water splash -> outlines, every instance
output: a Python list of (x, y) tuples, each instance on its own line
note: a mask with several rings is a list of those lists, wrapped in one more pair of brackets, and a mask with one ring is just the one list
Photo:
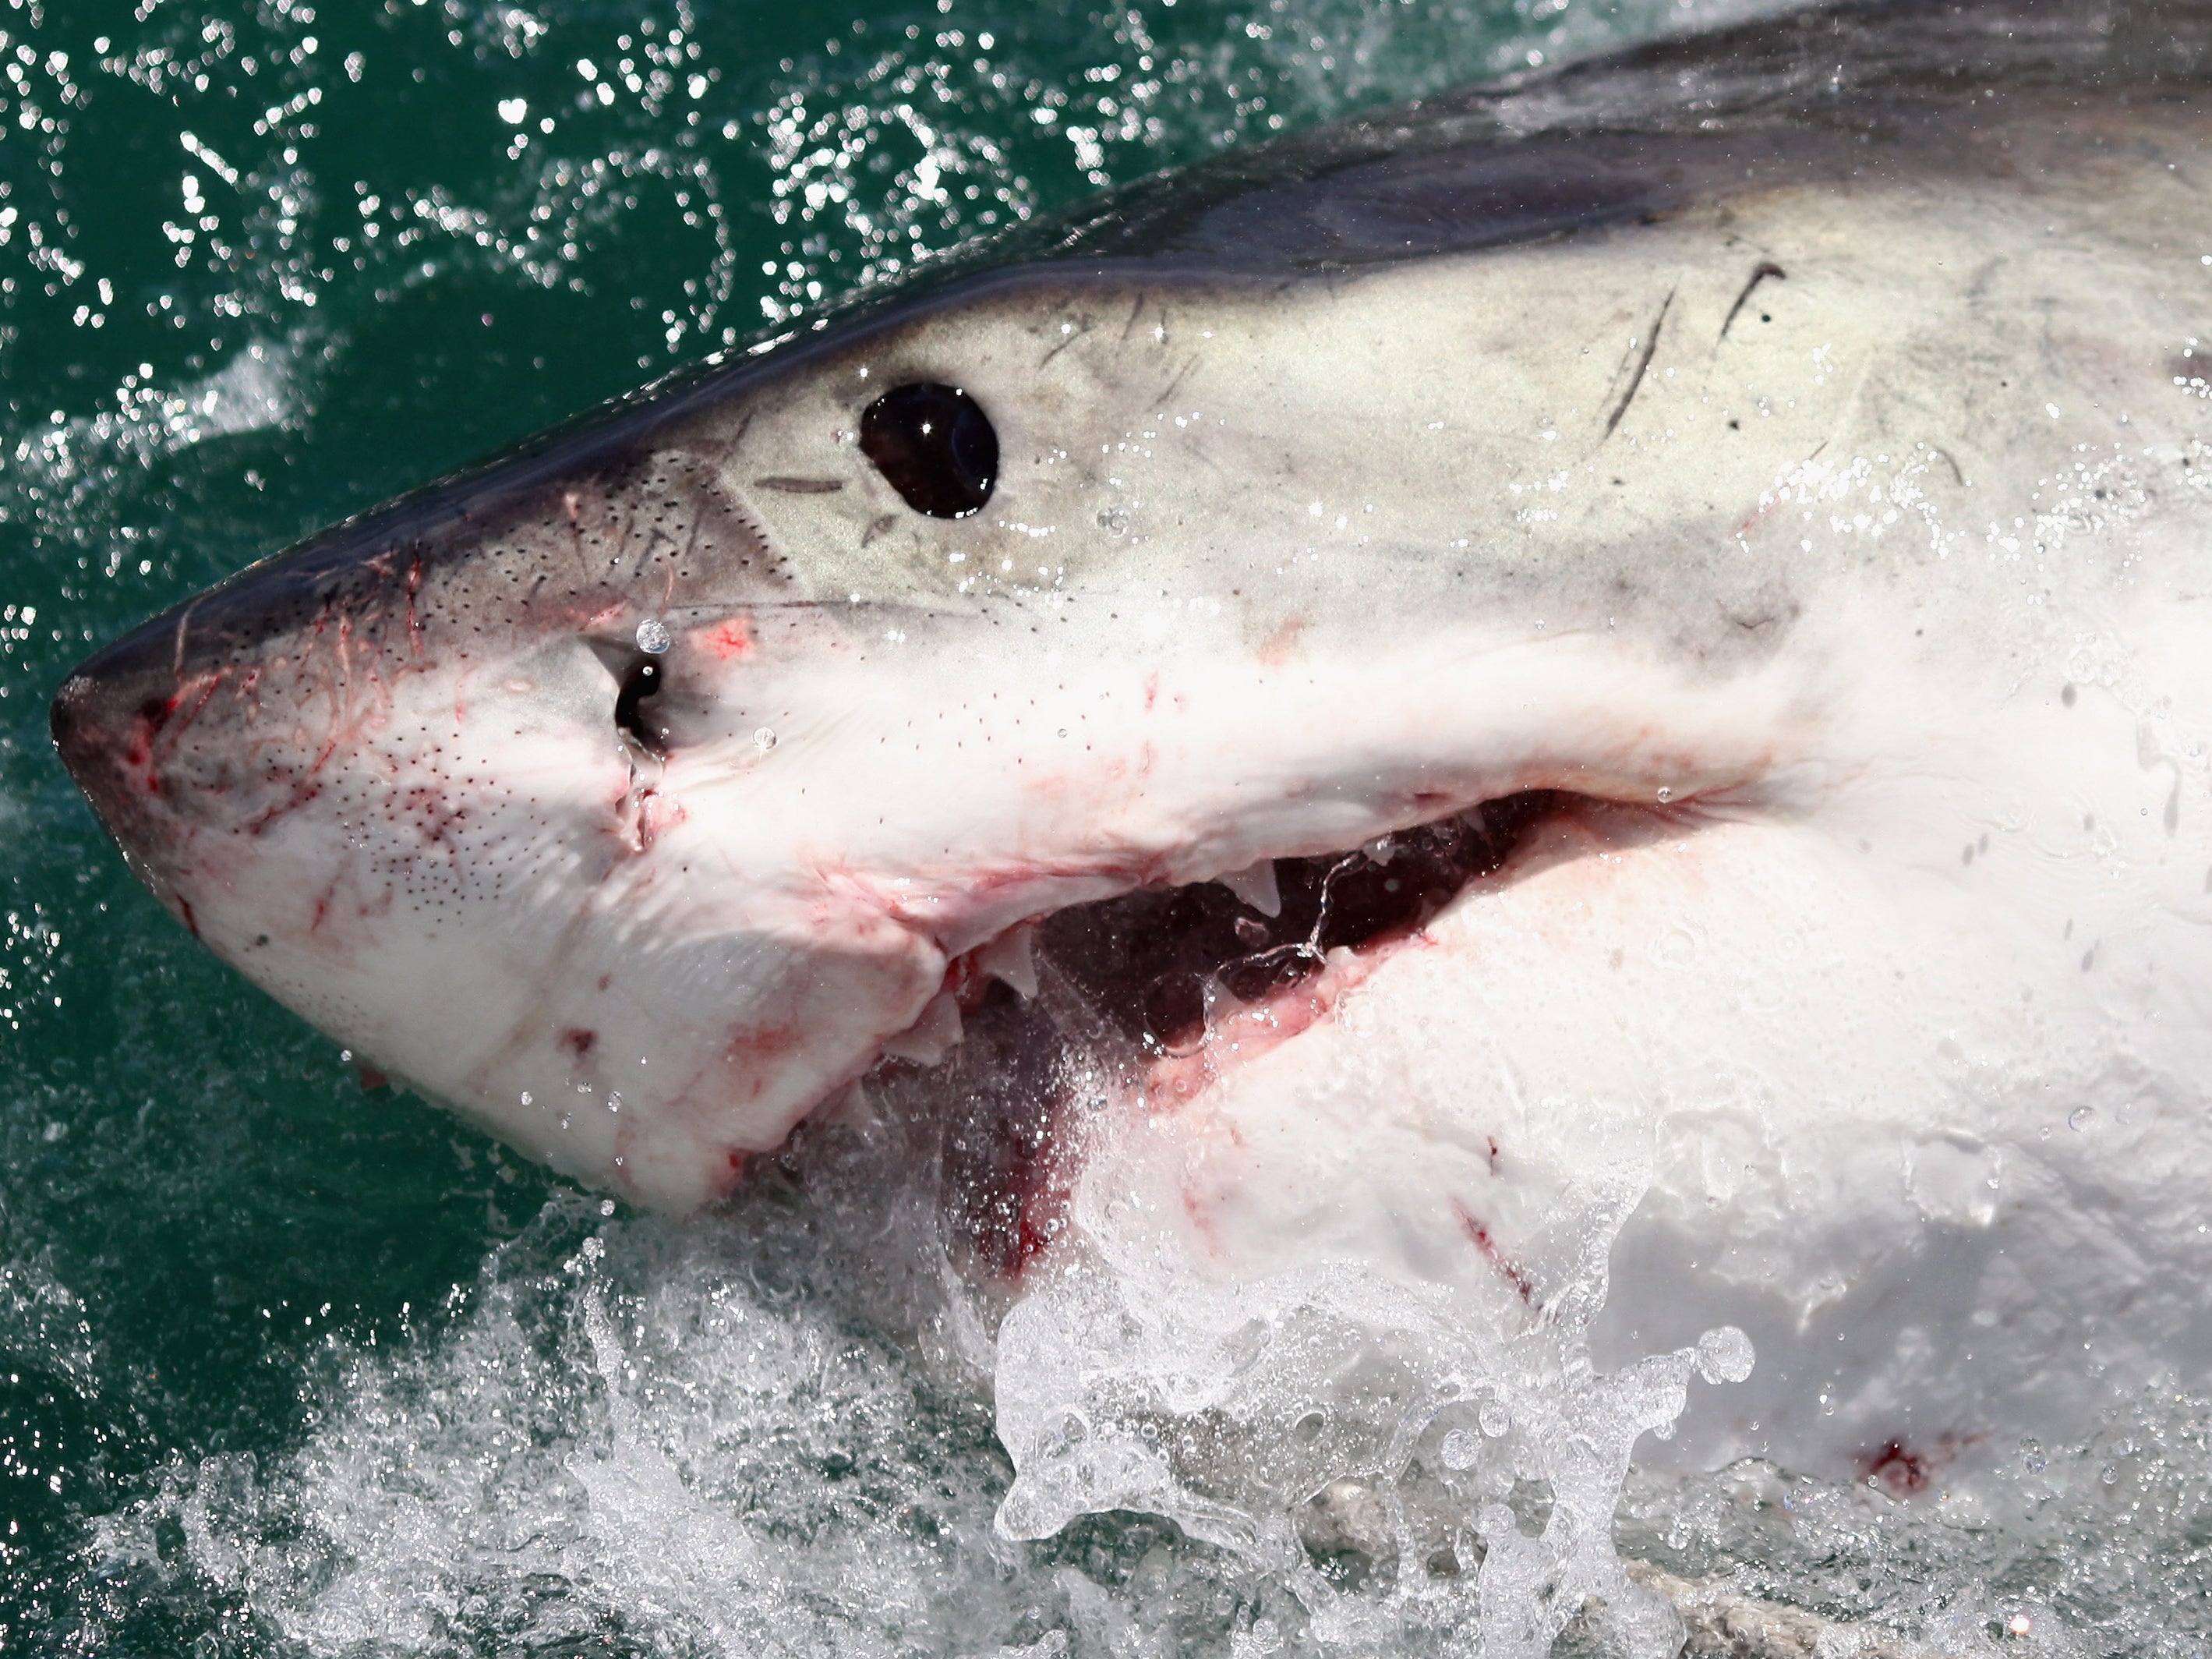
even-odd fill
[(1127, 1173), (1109, 1152), (1087, 1172), (1075, 1219), (1090, 1258), (1021, 1299), (1000, 1327), (995, 1382), (999, 1434), (1018, 1471), (996, 1523), (1011, 1538), (1047, 1538), (1084, 1515), (1137, 1509), (1170, 1516), (1186, 1533), (1244, 1559), (1297, 1598), (1310, 1638), (1325, 1651), (1390, 1647), (1411, 1634), (1503, 1659), (1545, 1655), (1570, 1621), (1585, 1614), (1613, 1652), (1664, 1659), (1680, 1646), (1681, 1626), (1663, 1601), (1631, 1583), (1611, 1543), (1611, 1522), (1640, 1436), (1670, 1433), (1692, 1373), (1739, 1381), (1750, 1371), (1749, 1341), (1732, 1328), (1601, 1375), (1590, 1361), (1587, 1325), (1604, 1301), (1608, 1251), (1644, 1188), (1633, 1163), (1581, 1172), (1553, 1219), (1542, 1299), (1474, 1297), (1452, 1285), (1393, 1279), (1355, 1261), (1323, 1263), (1244, 1282), (1224, 1282), (1158, 1228), (1142, 1198), (1119, 1196)]

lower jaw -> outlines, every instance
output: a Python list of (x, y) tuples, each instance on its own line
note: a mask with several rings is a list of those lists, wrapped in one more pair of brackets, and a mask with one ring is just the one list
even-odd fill
[(1024, 999), (1001, 982), (975, 978), (961, 1045), (935, 1068), (888, 1060), (873, 1074), (878, 1086), (923, 1090), (945, 1115), (940, 1201), (948, 1244), (974, 1276), (1016, 1285), (1066, 1231), (1067, 1204), (1098, 1108), (1116, 1100), (1152, 1113), (1187, 1109), (1229, 1073), (1334, 1018), (1338, 1004), (1396, 952), (1423, 946), (1426, 928), (1446, 911), (1568, 856), (1681, 830), (1685, 817), (1547, 790), (1505, 797), (1468, 812), (1328, 856), (1275, 861), (1279, 913), (1268, 916), (1217, 882), (1139, 893), (1060, 911), (1036, 925), (1036, 995)]

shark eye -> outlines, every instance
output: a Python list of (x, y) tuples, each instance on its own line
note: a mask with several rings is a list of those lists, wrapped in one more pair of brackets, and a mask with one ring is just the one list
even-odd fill
[(640, 656), (630, 662), (622, 675), (614, 712), (614, 724), (647, 753), (658, 757), (664, 753), (663, 735), (645, 704), (663, 688), (662, 669), (650, 658)]
[(976, 512), (990, 499), (1000, 457), (996, 433), (981, 408), (964, 390), (939, 383), (922, 382), (896, 387), (873, 401), (861, 415), (860, 445), (884, 477), (914, 510), (935, 518), (958, 519)]

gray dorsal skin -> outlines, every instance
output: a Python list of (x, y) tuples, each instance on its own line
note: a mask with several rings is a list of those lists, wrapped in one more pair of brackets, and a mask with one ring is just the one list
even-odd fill
[[(2122, 1382), (2200, 1377), (2212, 1340), (2205, 1200), (2212, 903), (2205, 331), (2212, 313), (2203, 8), (1970, 7), (1847, 11), (1754, 27), (1370, 119), (1133, 191), (936, 283), (669, 386), (256, 566), (93, 658), (56, 698), (56, 741), (136, 871), (212, 949), (313, 1021), (538, 1158), (650, 1203), (692, 1206), (886, 1060), (935, 1060), (969, 1021), (1034, 1067), (1066, 1151), (1012, 1200), (1025, 1219), (1000, 1261), (1031, 1273), (1112, 1240), (1111, 1191), (1135, 1194), (1204, 1272), (1239, 1279), (1343, 1257), (1466, 1298), (1472, 1319), (1551, 1316), (1577, 1257), (1547, 1221), (1593, 1163), (1630, 1159), (1650, 1188), (1617, 1255), (1613, 1340), (1674, 1343), (1725, 1321), (1751, 1332), (1759, 1370), (1662, 1454), (1696, 1463), (1753, 1452), (1918, 1489), (2019, 1440), (2076, 1431)], [(1304, 860), (1409, 870), (1447, 842), (1456, 897), (1358, 935), (1295, 982), (1236, 978), (1200, 1030), (1146, 1046), (1145, 1000), (1232, 902), (1159, 891), (1226, 878), (1250, 951), (1287, 951)], [(994, 423), (1002, 460), (988, 505), (957, 520), (915, 513), (861, 453), (861, 414), (888, 387), (960, 385)], [(1086, 1116), (1054, 1094), (1077, 1060), (1106, 1079)], [(1043, 994), (1016, 1010), (976, 991), (989, 974)]]

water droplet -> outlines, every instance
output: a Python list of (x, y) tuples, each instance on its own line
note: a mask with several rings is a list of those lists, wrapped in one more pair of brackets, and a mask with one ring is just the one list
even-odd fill
[(1484, 1434), (1493, 1438), (1502, 1437), (1511, 1430), (1513, 1424), (1511, 1413), (1503, 1401), (1493, 1398), (1484, 1402), (1478, 1413), (1479, 1425)]
[(533, 1103), (533, 1097), (531, 1091), (525, 1091), (520, 1093), (520, 1099), (521, 1104), (527, 1106)]
[(2067, 1120), (2068, 1127), (2077, 1132), (2084, 1130), (2095, 1118), (2094, 1109), (2087, 1106), (2076, 1107), (2069, 1115)]
[(599, 1206), (599, 1212), (602, 1217), (610, 1218), (614, 1215), (617, 1206), (615, 1201), (611, 1199), (602, 1199)]
[(2031, 1437), (2023, 1439), (2021, 1444), (2021, 1454), (2023, 1468), (2030, 1474), (2041, 1474), (2047, 1467), (2047, 1458), (2038, 1441)]
[(649, 654), (660, 654), (669, 650), (672, 643), (672, 635), (664, 623), (657, 617), (648, 617), (639, 623), (635, 637), (638, 648)]
[(757, 729), (753, 735), (753, 740), (758, 749), (764, 752), (771, 750), (775, 747), (778, 740), (776, 732), (769, 727), (764, 726)]
[(1659, 803), (1663, 805), (1670, 802), (1673, 797), (1674, 792), (1671, 787), (1661, 786), (1656, 791), (1656, 798)]
[(1453, 1430), (1446, 1436), (1441, 1449), (1442, 1461), (1447, 1468), (1455, 1470), (1465, 1470), (1474, 1466), (1479, 1457), (1478, 1443), (1463, 1431)]
[(1738, 1328), (1725, 1325), (1706, 1331), (1697, 1342), (1695, 1364), (1701, 1377), (1708, 1382), (1741, 1382), (1750, 1376), (1755, 1360), (1754, 1350), (1747, 1335)]

